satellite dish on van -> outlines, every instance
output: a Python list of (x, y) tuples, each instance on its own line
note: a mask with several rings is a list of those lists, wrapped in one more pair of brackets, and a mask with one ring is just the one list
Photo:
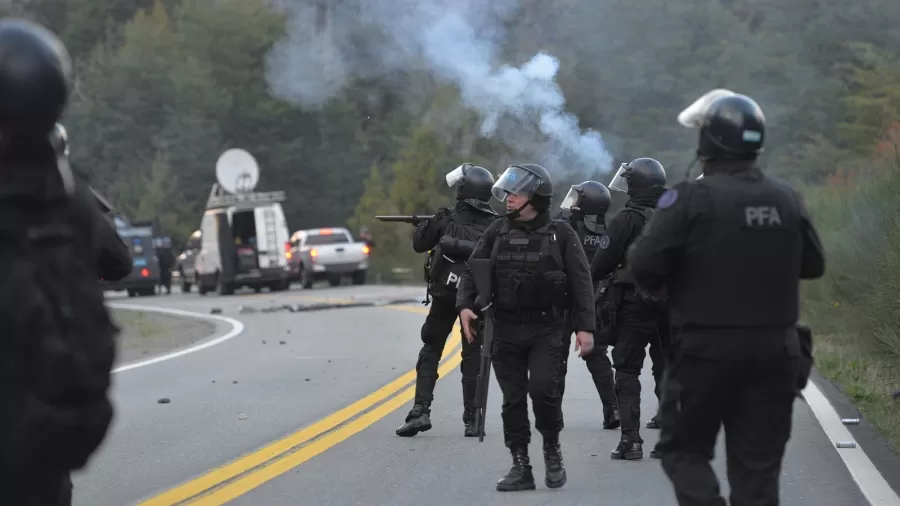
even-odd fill
[(219, 185), (227, 192), (233, 194), (253, 192), (259, 180), (259, 168), (255, 159), (248, 151), (238, 148), (231, 148), (220, 155), (216, 165), (216, 174)]

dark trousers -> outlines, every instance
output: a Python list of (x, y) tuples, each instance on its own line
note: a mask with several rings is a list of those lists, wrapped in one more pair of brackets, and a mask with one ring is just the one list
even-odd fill
[[(790, 436), (797, 370), (797, 358), (786, 351), (784, 345), (765, 347), (748, 338), (744, 349), (716, 356), (701, 349), (684, 349), (683, 344), (697, 341), (681, 334), (666, 377), (660, 415), (661, 435), (659, 445), (664, 470), (672, 483), (679, 506), (779, 506), (779, 480), (785, 447)], [(725, 432), (727, 459), (727, 472), (731, 493), (728, 504), (721, 496), (718, 481), (710, 465), (718, 433), (723, 424)], [(711, 336), (706, 349), (734, 337), (727, 334)]]
[(36, 475), (25, 474), (15, 471), (8, 472), (0, 468), (0, 482), (5, 497), (0, 503), (11, 506), (72, 506), (72, 482), (69, 472), (54, 472), (50, 471)]
[[(610, 411), (616, 408), (616, 402), (614, 376), (611, 363), (607, 354), (608, 346), (604, 345), (598, 345), (595, 341), (595, 346), (591, 353), (582, 357), (592, 378), (593, 382), (601, 400), (605, 414)], [(566, 345), (566, 349), (570, 349), (572, 336), (574, 331), (571, 326), (567, 332)], [(565, 376), (568, 370), (564, 370), (561, 380), (563, 395), (565, 390)]]
[(665, 368), (665, 353), (661, 346), (668, 344), (668, 320), (664, 311), (627, 297), (619, 306), (615, 335), (615, 345), (612, 352), (613, 364), (615, 371), (615, 389), (621, 422), (622, 438), (631, 442), (643, 442), (639, 434), (641, 393), (640, 375), (646, 356), (646, 348), (650, 344), (656, 395), (660, 397), (662, 377)]
[[(448, 337), (458, 317), (455, 308), (455, 295), (449, 296), (433, 297), (431, 307), (421, 330), (421, 338), (423, 345), (419, 353), (416, 368), (417, 375), (415, 397), (415, 404), (430, 406), (433, 400), (433, 395), (438, 375), (439, 364)], [(463, 417), (464, 421), (474, 421), (474, 403), (481, 350), (479, 340), (472, 344), (462, 339), (462, 361), (460, 367), (462, 375), (462, 385), (464, 409)]]
[(496, 321), (492, 365), (503, 396), (502, 415), (505, 445), (510, 448), (526, 446), (531, 442), (531, 429), (529, 420), (527, 399), (530, 394), (537, 429), (545, 438), (556, 436), (563, 428), (562, 397), (567, 366), (569, 334), (565, 323), (551, 324), (516, 324)]
[(601, 400), (605, 412), (616, 409), (617, 405), (614, 377), (612, 365), (607, 354), (608, 346), (597, 346), (587, 355), (582, 357), (592, 377), (593, 382)]
[(171, 269), (165, 268), (160, 268), (160, 282), (161, 286), (165, 288), (167, 291), (171, 291), (171, 286), (172, 274)]

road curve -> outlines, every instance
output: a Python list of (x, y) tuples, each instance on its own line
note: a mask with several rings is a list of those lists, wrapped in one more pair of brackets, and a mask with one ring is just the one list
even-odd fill
[[(324, 299), (386, 302), (421, 298), (423, 290), (398, 287), (364, 286), (218, 297), (193, 294), (122, 300), (131, 303), (207, 313), (214, 307), (245, 324), (242, 335), (203, 350), (116, 374), (114, 392), (118, 415), (109, 437), (86, 471), (75, 476), (75, 506), (163, 505), (194, 496), (186, 505), (231, 504), (250, 506), (438, 505), (534, 505), (607, 503), (620, 505), (675, 504), (671, 489), (656, 460), (618, 463), (608, 459), (619, 433), (600, 430), (600, 404), (582, 360), (571, 355), (564, 407), (566, 426), (561, 440), (570, 482), (555, 492), (544, 488), (539, 434), (531, 446), (538, 488), (535, 492), (499, 493), (493, 490), (495, 481), (511, 464), (502, 442), (499, 387), (492, 386), (485, 443), (462, 437), (458, 353), (446, 358), (443, 378), (436, 389), (431, 431), (406, 440), (393, 435), (409, 406), (410, 391), (401, 388), (409, 380), (393, 381), (414, 367), (423, 317), (421, 304), (402, 307), (357, 307), (304, 312), (260, 311)], [(802, 399), (795, 403), (794, 429), (782, 476), (782, 503), (827, 506), (865, 505), (866, 499), (808, 405)], [(380, 402), (348, 420), (319, 421), (362, 399)], [(650, 415), (657, 406), (649, 373), (643, 379), (643, 413)], [(722, 442), (714, 465), (727, 493)], [(657, 438), (656, 431), (642, 430), (648, 452)], [(373, 400), (372, 393), (393, 382), (398, 383)], [(218, 335), (229, 332), (225, 324)]]

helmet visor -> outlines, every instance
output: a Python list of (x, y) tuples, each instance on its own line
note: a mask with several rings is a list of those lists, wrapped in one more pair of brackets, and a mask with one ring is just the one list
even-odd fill
[(579, 190), (574, 186), (572, 186), (560, 205), (560, 208), (564, 210), (570, 210), (577, 209), (581, 194)]
[(677, 117), (678, 122), (683, 126), (690, 128), (698, 128), (702, 127), (709, 107), (717, 100), (723, 97), (735, 95), (736, 93), (726, 89), (715, 89), (706, 93), (682, 111)]
[(612, 178), (607, 186), (611, 190), (627, 193), (628, 191), (628, 184), (626, 176), (631, 169), (627, 164), (623, 163)]
[(446, 175), (445, 177), (448, 187), (452, 187), (461, 181), (464, 176), (464, 169), (466, 164), (462, 164)]
[(525, 196), (530, 198), (537, 190), (541, 184), (542, 180), (530, 172), (519, 167), (511, 166), (501, 175), (491, 189), (492, 195), (501, 202), (505, 201), (508, 194)]

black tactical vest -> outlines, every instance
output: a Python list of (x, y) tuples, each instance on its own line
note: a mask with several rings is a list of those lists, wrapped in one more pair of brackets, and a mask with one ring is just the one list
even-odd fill
[[(612, 275), (613, 282), (619, 284), (633, 284), (633, 280), (631, 275), (627, 268), (626, 258), (624, 256), (620, 260), (616, 270)], [(629, 238), (629, 243), (626, 245), (625, 252), (630, 245), (640, 234), (644, 227), (650, 219), (655, 209), (647, 208), (642, 208), (626, 207), (619, 212), (630, 212), (638, 214), (643, 217), (643, 222), (639, 231), (633, 237)]]
[[(441, 246), (435, 246), (431, 271), (432, 286), (431, 293), (436, 296), (455, 294), (465, 267), (466, 258), (458, 258), (443, 252)], [(463, 214), (454, 209), (451, 212), (451, 218), (443, 235), (457, 239), (477, 242), (496, 217), (497, 216), (486, 213), (474, 211), (465, 213), (465, 220)]]
[(567, 301), (568, 288), (559, 243), (556, 236), (557, 223), (552, 221), (546, 225), (530, 233), (523, 230), (511, 228), (508, 222), (501, 227), (493, 248), (496, 304), (495, 316), (498, 320), (524, 323), (531, 322), (537, 323), (561, 320)]
[(573, 226), (580, 240), (589, 264), (592, 260), (596, 252), (599, 248), (600, 241), (604, 234), (599, 234), (589, 230), (585, 225), (583, 221), (578, 220)]
[(708, 210), (694, 221), (685, 255), (675, 269), (675, 275), (669, 288), (669, 300), (677, 325), (736, 327), (794, 326), (799, 317), (799, 280), (803, 245), (800, 209), (792, 191), (783, 183), (766, 178), (751, 180), (734, 177), (708, 177), (693, 183), (707, 188), (712, 201)]

